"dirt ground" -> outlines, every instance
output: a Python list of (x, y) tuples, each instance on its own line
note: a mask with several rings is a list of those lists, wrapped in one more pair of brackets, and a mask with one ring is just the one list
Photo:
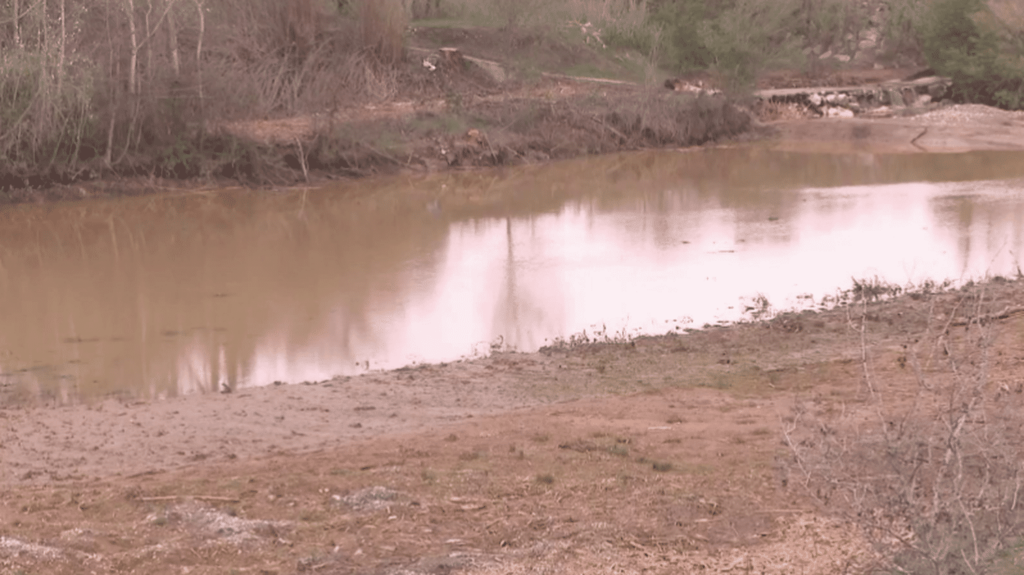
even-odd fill
[(960, 104), (940, 106), (917, 110), (905, 110), (901, 113), (879, 118), (820, 119), (814, 120), (800, 119), (773, 123), (763, 126), (772, 138), (777, 138), (782, 149), (813, 151), (825, 148), (836, 151), (863, 151), (877, 153), (951, 153), (986, 150), (1024, 150), (1024, 112), (1012, 112), (981, 105)]
[[(991, 334), (987, 392), (1023, 409), (1024, 281), (995, 280), (960, 290), (912, 295), (682, 334), (544, 350), (332, 380), (144, 402), (109, 401), (59, 408), (36, 406), (0, 409), (0, 573), (290, 574), (297, 573), (435, 574), (584, 573), (862, 573), (879, 564), (872, 540), (806, 489), (783, 438), (794, 432), (798, 407), (822, 417), (863, 412), (871, 423), (866, 368), (875, 387), (889, 389), (893, 409), (912, 399), (922, 376), (941, 377), (943, 339), (971, 313), (982, 315)], [(983, 292), (981, 308), (964, 304)]]

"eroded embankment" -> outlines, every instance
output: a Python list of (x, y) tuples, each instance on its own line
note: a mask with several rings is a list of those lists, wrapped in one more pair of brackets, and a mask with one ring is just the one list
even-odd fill
[(54, 186), (9, 187), (0, 195), (9, 202), (45, 199), (75, 199), (100, 195), (134, 195), (181, 185), (152, 176), (225, 178), (249, 185), (288, 185), (341, 177), (359, 177), (408, 171), (423, 172), (463, 168), (514, 165), (629, 150), (694, 146), (739, 135), (751, 127), (751, 117), (727, 98), (675, 93), (629, 85), (545, 79), (534, 85), (451, 94), (445, 100), (413, 101), (341, 111), (318, 116), (225, 124), (200, 143), (201, 158), (179, 170), (144, 165), (125, 175), (150, 175), (121, 182), (111, 179)]

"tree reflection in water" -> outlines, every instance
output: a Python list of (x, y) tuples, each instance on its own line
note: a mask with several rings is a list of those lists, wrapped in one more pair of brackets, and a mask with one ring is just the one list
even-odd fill
[[(626, 326), (658, 331), (653, 321), (692, 316), (736, 303), (739, 297), (763, 292), (776, 307), (788, 289), (803, 293), (848, 286), (849, 277), (888, 264), (897, 284), (909, 276), (1011, 273), (1024, 246), (1024, 204), (1019, 185), (923, 184), (1024, 177), (1022, 156), (1002, 153), (947, 155), (796, 154), (749, 147), (617, 155), (502, 170), (374, 179), (308, 190), (276, 191), (223, 190), (47, 205), (19, 205), (0, 208), (0, 384), (14, 384), (28, 396), (60, 403), (112, 393), (151, 397), (324, 378), (415, 361), (448, 361), (495, 342), (524, 352), (606, 321), (612, 333)], [(893, 256), (894, 247), (909, 247), (926, 255)], [(806, 276), (802, 269), (836, 276)]]

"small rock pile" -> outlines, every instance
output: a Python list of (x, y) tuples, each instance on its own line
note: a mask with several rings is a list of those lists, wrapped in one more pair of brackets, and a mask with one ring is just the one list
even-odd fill
[(899, 109), (914, 108), (929, 108), (932, 104), (948, 99), (951, 82), (948, 78), (929, 76), (908, 81), (892, 82), (866, 86), (769, 90), (760, 91), (757, 95), (761, 102), (760, 107), (764, 110), (777, 110), (783, 108), (799, 110), (803, 117), (848, 118), (857, 116), (882, 117), (894, 115)]

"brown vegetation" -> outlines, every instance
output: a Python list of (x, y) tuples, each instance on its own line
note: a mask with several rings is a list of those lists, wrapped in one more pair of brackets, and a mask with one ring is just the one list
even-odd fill
[(0, 4), (3, 15), (16, 14), (0, 31), (4, 48), (0, 79), (0, 156), (6, 160), (1, 175), (5, 185), (30, 185), (92, 177), (105, 173), (145, 173), (183, 177), (199, 175), (233, 160), (218, 157), (229, 151), (206, 141), (218, 123), (235, 119), (318, 111), (387, 97), (395, 92), (394, 72), (388, 66), (401, 58), (405, 21), (400, 1), (357, 3), (358, 19), (347, 18), (314, 0), (292, 2), (221, 0), (124, 0), (78, 4), (72, 7), (51, 0), (25, 6), (14, 0)]
[[(226, 177), (257, 185), (294, 183), (322, 175), (363, 175), (405, 169), (421, 170), (452, 166), (496, 165), (644, 147), (691, 145), (739, 133), (749, 121), (727, 103), (668, 98), (637, 87), (571, 83), (543, 78), (502, 83), (476, 65), (460, 59), (433, 73), (422, 65), (421, 52), (405, 53), (407, 14), (402, 2), (358, 2), (339, 12), (311, 0), (296, 2), (213, 0), (191, 5), (180, 0), (126, 0), (79, 10), (66, 18), (81, 32), (55, 36), (59, 19), (42, 19), (56, 9), (42, 2), (16, 29), (20, 38), (30, 30), (45, 43), (26, 42), (12, 53), (5, 52), (7, 107), (25, 106), (24, 115), (6, 119), (0, 142), (0, 155), (9, 159), (0, 172), (9, 201), (25, 196), (20, 190), (114, 174), (172, 178)], [(538, 36), (499, 30), (489, 39), (532, 56)], [(53, 72), (36, 77), (34, 54), (65, 47), (76, 59), (74, 66), (56, 57), (47, 61)], [(369, 109), (393, 107), (404, 112), (385, 118)], [(566, 45), (549, 39), (544, 50), (567, 51)], [(570, 48), (574, 56), (557, 65), (570, 66), (581, 50)]]
[[(1021, 383), (992, 368), (1000, 351), (994, 343), (1001, 330), (999, 320), (1024, 313), (1024, 307), (992, 300), (984, 288), (962, 294), (950, 307), (931, 305), (923, 333), (903, 345), (896, 365), (912, 373), (912, 385), (876, 377), (871, 349), (863, 342), (860, 357), (865, 403), (840, 412), (822, 412), (809, 405), (797, 404), (785, 428), (785, 439), (793, 454), (789, 476), (824, 507), (858, 525), (895, 572), (945, 574), (1003, 572), (1014, 560), (1010, 551), (1019, 545), (1024, 526), (1020, 433), (1024, 425), (1020, 405)], [(868, 312), (851, 310), (851, 326), (866, 338)]]

